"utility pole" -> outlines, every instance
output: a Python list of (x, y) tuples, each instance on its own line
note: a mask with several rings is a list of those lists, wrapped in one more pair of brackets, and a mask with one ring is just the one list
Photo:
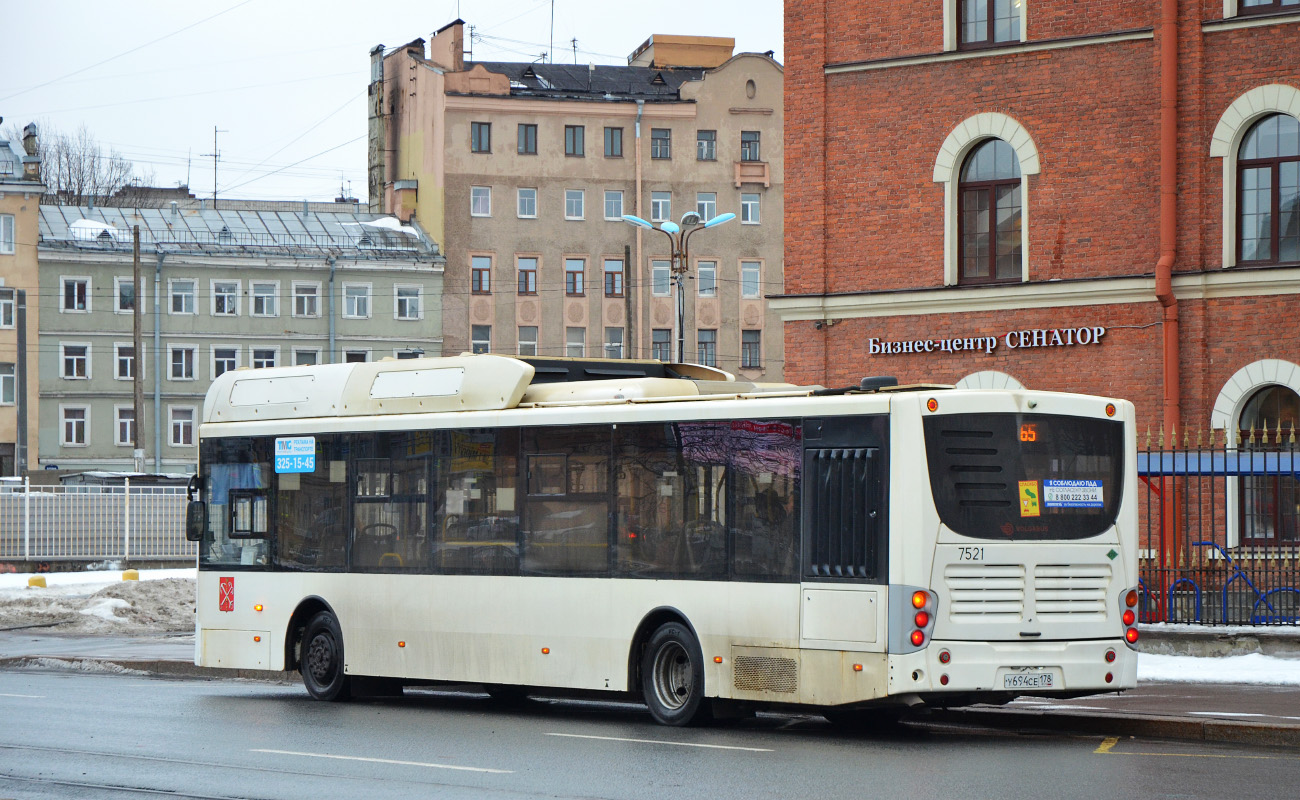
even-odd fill
[(142, 353), (141, 260), (140, 255), (140, 229), (138, 224), (133, 226), (133, 339), (132, 364), (133, 394), (133, 440), (134, 472), (144, 472), (143, 413)]
[(214, 173), (213, 182), (213, 210), (217, 210), (217, 199), (218, 195), (217, 176), (218, 164), (220, 153), (218, 147), (218, 132), (230, 132), (226, 130), (219, 130), (214, 124), (214, 140), (213, 153), (209, 154), (202, 154), (202, 157), (213, 157), (213, 169)]

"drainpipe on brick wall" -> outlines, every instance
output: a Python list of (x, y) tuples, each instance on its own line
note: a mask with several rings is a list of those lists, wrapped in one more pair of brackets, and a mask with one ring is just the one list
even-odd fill
[(332, 255), (327, 258), (329, 269), (328, 289), (329, 293), (328, 304), (329, 320), (328, 324), (329, 364), (338, 363), (336, 355), (335, 299), (336, 257)]
[[(637, 112), (635, 128), (635, 190), (634, 213), (638, 216), (644, 218), (641, 208), (642, 182), (642, 155), (641, 124), (644, 107), (644, 100), (636, 100)], [(652, 285), (653, 273), (649, 282), (641, 280), (644, 268), (642, 247), (643, 239), (643, 229), (638, 226), (636, 230), (636, 272), (628, 271), (629, 275), (635, 274), (640, 287)], [(639, 323), (645, 323), (643, 303), (644, 291), (638, 291), (636, 299), (636, 315)], [(640, 347), (640, 341), (634, 340), (634, 357), (645, 357), (646, 350)], [(652, 328), (647, 323), (640, 326), (643, 332)], [(650, 354), (653, 355), (652, 344)]]
[(161, 380), (162, 369), (161, 350), (161, 275), (165, 254), (157, 251), (154, 283), (153, 312), (153, 350), (154, 354), (153, 379), (154, 456), (154, 472), (163, 473), (162, 456)]
[(1175, 432), (1180, 426), (1179, 314), (1177, 300), (1172, 289), (1172, 271), (1177, 255), (1177, 156), (1178, 0), (1161, 0), (1160, 91), (1161, 99), (1160, 124), (1160, 257), (1156, 267), (1156, 296), (1163, 309), (1163, 427)]

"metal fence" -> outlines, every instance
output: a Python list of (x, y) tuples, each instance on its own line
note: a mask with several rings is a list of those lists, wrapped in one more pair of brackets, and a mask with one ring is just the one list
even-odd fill
[(1294, 431), (1279, 430), (1236, 434), (1217, 431), (1192, 443), (1185, 433), (1181, 448), (1175, 436), (1167, 444), (1163, 435), (1138, 454), (1141, 501), (1141, 553), (1142, 617), (1143, 621), (1239, 625), (1300, 624), (1300, 464)]
[(185, 540), (184, 527), (187, 498), (183, 487), (131, 487), (129, 481), (121, 487), (55, 486), (0, 486), (0, 561), (72, 561), (109, 559), (137, 561), (191, 559), (197, 555), (196, 544)]

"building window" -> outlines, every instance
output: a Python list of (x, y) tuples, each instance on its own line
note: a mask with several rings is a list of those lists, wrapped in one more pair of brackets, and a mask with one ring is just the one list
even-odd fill
[[(1300, 480), (1289, 474), (1242, 476), (1238, 482), (1241, 543), (1247, 545), (1295, 545), (1300, 539)], [(1239, 428), (1242, 450), (1291, 452), (1295, 446), (1289, 442), (1290, 432), (1300, 425), (1300, 396), (1289, 387), (1274, 385), (1259, 390), (1247, 400), (1240, 417)]]
[(253, 348), (251, 352), (251, 366), (255, 369), (272, 368), (277, 366), (278, 356), (278, 348)]
[(344, 363), (365, 363), (369, 360), (370, 350), (344, 350)]
[(534, 257), (518, 257), (517, 262), (517, 294), (533, 295), (537, 293), (537, 283), (538, 259)]
[(1300, 0), (1239, 0), (1238, 15), (1245, 15), (1267, 13), (1273, 13), (1287, 10), (1288, 8), (1300, 10)]
[(135, 413), (133, 407), (115, 407), (115, 443), (119, 446), (132, 446), (135, 441)]
[(741, 193), (741, 220), (742, 224), (760, 224), (761, 220), (760, 205), (760, 195), (756, 193)]
[(487, 217), (491, 215), (491, 187), (473, 186), (471, 189), (471, 216), (482, 217)]
[(365, 319), (371, 316), (370, 302), (371, 294), (371, 284), (343, 284), (344, 303), (343, 314), (344, 318)]
[(652, 159), (671, 159), (671, 129), (666, 129), (658, 128), (651, 131), (651, 155)]
[(520, 218), (537, 218), (537, 188), (519, 188), (517, 191), (517, 216)]
[(15, 299), (16, 295), (14, 289), (0, 288), (0, 328), (14, 328), (16, 324), (16, 315), (15, 313), (16, 303)]
[(741, 297), (746, 298), (761, 298), (761, 262), (753, 261), (742, 261), (740, 266), (741, 286)]
[(620, 190), (606, 190), (604, 193), (604, 218), (607, 220), (621, 220), (623, 213), (623, 192)]
[(1238, 156), (1238, 263), (1263, 264), (1294, 263), (1300, 261), (1300, 121), (1288, 114), (1272, 114), (1255, 123), (1244, 137)]
[(7, 214), (0, 214), (0, 254), (11, 254), (15, 253), (16, 246), (15, 229), (15, 216)]
[(698, 293), (700, 297), (717, 297), (717, 263), (713, 261), (699, 261), (696, 266)]
[(573, 296), (580, 296), (584, 294), (585, 260), (580, 258), (570, 258), (565, 260), (565, 287), (566, 295)]
[(115, 312), (120, 313), (132, 313), (135, 309), (137, 292), (131, 278), (114, 278)]
[(196, 314), (196, 289), (194, 280), (173, 280), (168, 283), (171, 300), (170, 309), (170, 314)]
[(319, 317), (319, 303), (320, 285), (316, 283), (307, 284), (303, 283), (293, 283), (294, 303), (294, 317)]
[(518, 137), (517, 150), (518, 154), (529, 155), (537, 155), (537, 124), (530, 124), (522, 123), (518, 125)]
[(14, 405), (16, 402), (16, 365), (13, 363), (0, 363), (0, 405)]
[(702, 130), (697, 132), (697, 160), (704, 161), (716, 161), (716, 131), (712, 130)]
[(620, 359), (624, 357), (624, 329), (621, 327), (605, 327), (605, 336), (604, 353), (606, 358), (616, 359)]
[(471, 351), (475, 354), (482, 354), (489, 353), (491, 349), (491, 325), (473, 325), (471, 329)]
[(214, 380), (224, 373), (238, 368), (239, 360), (239, 349), (234, 347), (213, 347), (212, 352), (212, 379)]
[(215, 316), (236, 316), (239, 312), (239, 306), (240, 286), (238, 281), (212, 281), (211, 286), (212, 297), (211, 314)]
[(491, 123), (485, 122), (471, 122), (471, 151), (475, 153), (489, 153), (491, 150)]
[(518, 329), (518, 354), (526, 356), (534, 356), (538, 355), (538, 330), (537, 326), (520, 326)]
[(760, 131), (741, 131), (741, 161), (750, 162), (757, 162), (761, 160), (760, 153)]
[(133, 380), (135, 376), (135, 353), (133, 345), (115, 344), (115, 380)]
[(61, 346), (61, 360), (62, 366), (61, 377), (65, 379), (88, 379), (90, 375), (89, 356), (91, 347), (87, 344), (66, 344)]
[(619, 158), (623, 157), (623, 128), (619, 127), (604, 127), (604, 153), (606, 158)]
[(697, 334), (697, 363), (707, 366), (716, 366), (716, 347), (717, 333), (716, 329), (698, 329)]
[(275, 282), (251, 282), (250, 286), (251, 304), (251, 312), (252, 316), (269, 317), (278, 317), (278, 304), (279, 284)]
[(671, 192), (652, 192), (651, 197), (651, 221), (656, 222), (671, 221)]
[(169, 348), (170, 372), (170, 379), (175, 380), (195, 380), (195, 348), (173, 346)]
[(671, 329), (652, 329), (652, 351), (651, 355), (653, 359), (663, 362), (672, 362)]
[(624, 262), (620, 259), (604, 259), (604, 292), (606, 297), (622, 297), (624, 293)]
[(89, 410), (85, 407), (60, 407), (62, 435), (61, 444), (65, 446), (85, 446), (88, 442), (88, 434)]
[(293, 351), (293, 361), (295, 366), (310, 366), (320, 364), (320, 349), (294, 349)]
[(491, 290), (491, 276), (492, 260), (490, 256), (477, 256), (471, 256), (471, 291), (475, 294), (489, 294)]
[(664, 297), (671, 296), (671, 260), (653, 260), (651, 263), (652, 295)]
[(712, 192), (701, 192), (697, 194), (697, 212), (700, 216), (702, 221), (706, 222), (717, 216), (717, 194)]
[(88, 312), (90, 308), (89, 278), (63, 278), (62, 283), (63, 290), (61, 310), (65, 312)]
[(1021, 41), (1021, 10), (1022, 0), (957, 0), (959, 7), (960, 46), (964, 49), (985, 47)]
[(762, 364), (761, 349), (761, 331), (755, 330), (743, 330), (741, 344), (741, 368), (760, 369)]
[(394, 286), (395, 300), (395, 319), (402, 320), (417, 320), (422, 319), (422, 287), (416, 286)]
[(966, 160), (962, 170), (959, 189), (959, 260), (961, 267), (959, 282), (964, 284), (1018, 281), (1022, 279), (1021, 192), (1021, 175), (1018, 157), (1009, 144), (1001, 139), (989, 139), (975, 147)]
[(565, 213), (566, 219), (573, 220), (583, 220), (584, 214), (585, 190), (571, 190), (565, 190)]
[(170, 441), (171, 446), (192, 446), (194, 442), (194, 425), (195, 409), (186, 407), (169, 407), (169, 425), (171, 434)]
[(579, 327), (568, 327), (566, 330), (566, 356), (570, 358), (581, 358), (585, 357), (585, 336), (586, 332), (585, 328)]
[(566, 156), (570, 156), (581, 157), (585, 155), (585, 127), (581, 126), (565, 125), (565, 152)]

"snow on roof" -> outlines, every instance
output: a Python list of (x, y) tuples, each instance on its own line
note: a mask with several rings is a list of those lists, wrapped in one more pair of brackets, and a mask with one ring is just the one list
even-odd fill
[(131, 241), (131, 234), (115, 227), (101, 222), (82, 218), (70, 224), (69, 229), (73, 238), (78, 240), (93, 241), (103, 236), (110, 237), (118, 242)]

